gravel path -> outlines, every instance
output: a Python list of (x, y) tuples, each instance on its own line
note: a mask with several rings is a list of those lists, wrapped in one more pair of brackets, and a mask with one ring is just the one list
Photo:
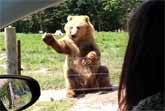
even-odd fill
[[(73, 105), (70, 109), (69, 111), (117, 111), (118, 106), (117, 103), (117, 91), (114, 91), (110, 92), (104, 92), (90, 93), (85, 95), (81, 97), (75, 98), (70, 99), (75, 101)], [(39, 99), (39, 101), (58, 101), (68, 99), (65, 95), (66, 93), (65, 89), (61, 89), (59, 90), (47, 90), (41, 91), (41, 95)]]
[(61, 89), (59, 90), (45, 90), (41, 91), (41, 95), (39, 99), (39, 101), (54, 101), (65, 100), (66, 99), (66, 95), (65, 97), (66, 93), (65, 89)]

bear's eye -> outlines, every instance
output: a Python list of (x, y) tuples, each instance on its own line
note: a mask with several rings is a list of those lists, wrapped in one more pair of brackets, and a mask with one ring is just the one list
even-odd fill
[(80, 29), (79, 25), (78, 27), (77, 25), (77, 29)]
[(72, 25), (70, 28), (71, 29), (73, 29)]

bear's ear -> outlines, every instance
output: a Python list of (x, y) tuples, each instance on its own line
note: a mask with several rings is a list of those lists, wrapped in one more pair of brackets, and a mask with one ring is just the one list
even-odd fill
[(67, 18), (67, 21), (71, 21), (73, 18), (74, 17), (69, 15)]
[(89, 16), (85, 15), (84, 17), (86, 22), (89, 22), (90, 20)]

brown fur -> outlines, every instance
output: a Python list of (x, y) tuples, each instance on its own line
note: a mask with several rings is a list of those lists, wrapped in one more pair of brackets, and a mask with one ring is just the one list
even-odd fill
[(44, 42), (55, 50), (60, 53), (66, 54), (66, 57), (64, 67), (64, 75), (66, 84), (67, 92), (67, 96), (72, 97), (76, 95), (75, 89), (88, 88), (107, 87), (111, 86), (110, 83), (109, 78), (109, 74), (108, 70), (105, 66), (101, 66), (100, 63), (100, 52), (97, 46), (94, 38), (93, 35), (94, 28), (92, 24), (91, 24), (88, 16), (68, 16), (68, 21), (65, 26), (65, 28), (66, 36), (63, 38), (59, 40), (54, 39), (52, 35), (50, 34), (44, 34), (43, 39)]

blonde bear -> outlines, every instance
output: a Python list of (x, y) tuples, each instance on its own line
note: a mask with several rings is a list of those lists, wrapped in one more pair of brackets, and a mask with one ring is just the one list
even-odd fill
[(52, 34), (47, 33), (43, 35), (43, 40), (46, 44), (50, 46), (56, 51), (59, 53), (67, 55), (66, 56), (66, 57), (64, 65), (64, 73), (65, 83), (67, 91), (67, 95), (68, 97), (72, 97), (76, 96), (77, 92), (81, 90), (81, 91), (90, 89), (91, 88), (103, 88), (110, 87), (111, 85), (109, 79), (109, 72), (107, 68), (107, 67), (101, 65), (100, 60), (101, 55), (99, 50), (96, 44), (93, 33), (94, 33), (94, 28), (90, 21), (89, 17), (85, 15), (80, 15), (82, 16), (68, 16), (67, 18), (67, 22), (64, 27), (66, 35), (62, 38), (58, 40), (54, 39)]

